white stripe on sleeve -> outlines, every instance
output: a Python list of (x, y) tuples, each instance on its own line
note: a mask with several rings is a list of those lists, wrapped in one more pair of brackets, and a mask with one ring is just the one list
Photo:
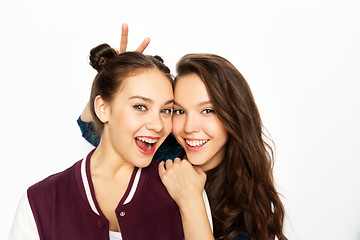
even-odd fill
[(204, 202), (207, 215), (211, 228), (211, 229), (213, 233), (213, 227), (212, 216), (209, 202), (205, 189), (203, 191), (203, 198)]

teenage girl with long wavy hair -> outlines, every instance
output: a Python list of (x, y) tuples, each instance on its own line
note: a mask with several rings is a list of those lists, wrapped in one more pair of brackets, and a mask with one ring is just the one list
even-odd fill
[(274, 185), (273, 172), (273, 153), (270, 145), (266, 142), (260, 115), (249, 86), (240, 72), (226, 59), (216, 55), (208, 54), (189, 54), (181, 58), (177, 65), (177, 76), (175, 80), (174, 96), (175, 100), (173, 118), (173, 132), (177, 140), (186, 152), (187, 160), (177, 159), (173, 162), (169, 160), (159, 166), (160, 175), (170, 194), (178, 204), (181, 210), (183, 225), (186, 237), (195, 239), (199, 236), (210, 236), (205, 239), (211, 239), (212, 235), (203, 210), (201, 198), (203, 184), (205, 188), (210, 204), (214, 227), (214, 238), (219, 239), (277, 239), (283, 240), (287, 239), (283, 233), (284, 209)]

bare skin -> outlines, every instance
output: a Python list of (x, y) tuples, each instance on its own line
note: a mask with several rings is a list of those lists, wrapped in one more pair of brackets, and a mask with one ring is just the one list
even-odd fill
[(122, 164), (124, 166), (121, 166), (117, 163), (115, 161), (111, 162), (106, 162), (106, 164), (102, 164), (104, 159), (98, 157), (102, 153), (97, 153), (92, 156), (91, 167), (91, 174), (95, 192), (96, 198), (103, 213), (109, 222), (109, 230), (117, 232), (121, 232), (120, 231), (117, 218), (114, 209), (116, 209), (120, 201), (125, 193), (129, 183), (133, 169), (133, 166)]

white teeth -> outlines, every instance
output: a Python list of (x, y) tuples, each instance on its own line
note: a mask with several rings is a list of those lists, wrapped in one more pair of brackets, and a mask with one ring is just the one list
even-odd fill
[(159, 140), (157, 139), (153, 139), (145, 137), (137, 137), (135, 138), (144, 142), (152, 144), (157, 142)]
[(191, 140), (186, 140), (187, 144), (193, 147), (198, 146), (200, 146), (208, 142), (210, 140), (195, 140), (189, 141)]

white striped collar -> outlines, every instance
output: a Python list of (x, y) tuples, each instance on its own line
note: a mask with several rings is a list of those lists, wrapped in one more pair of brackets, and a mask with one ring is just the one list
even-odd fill
[[(92, 196), (88, 179), (89, 179), (87, 175), (86, 168), (86, 161), (88, 156), (84, 158), (83, 159), (81, 163), (81, 176), (86, 195), (87, 199), (92, 210), (98, 215), (100, 215), (96, 207), (95, 202)], [(141, 168), (138, 168), (130, 191), (126, 199), (123, 204), (124, 205), (130, 202), (132, 199), (137, 189), (141, 174), (142, 170)]]

